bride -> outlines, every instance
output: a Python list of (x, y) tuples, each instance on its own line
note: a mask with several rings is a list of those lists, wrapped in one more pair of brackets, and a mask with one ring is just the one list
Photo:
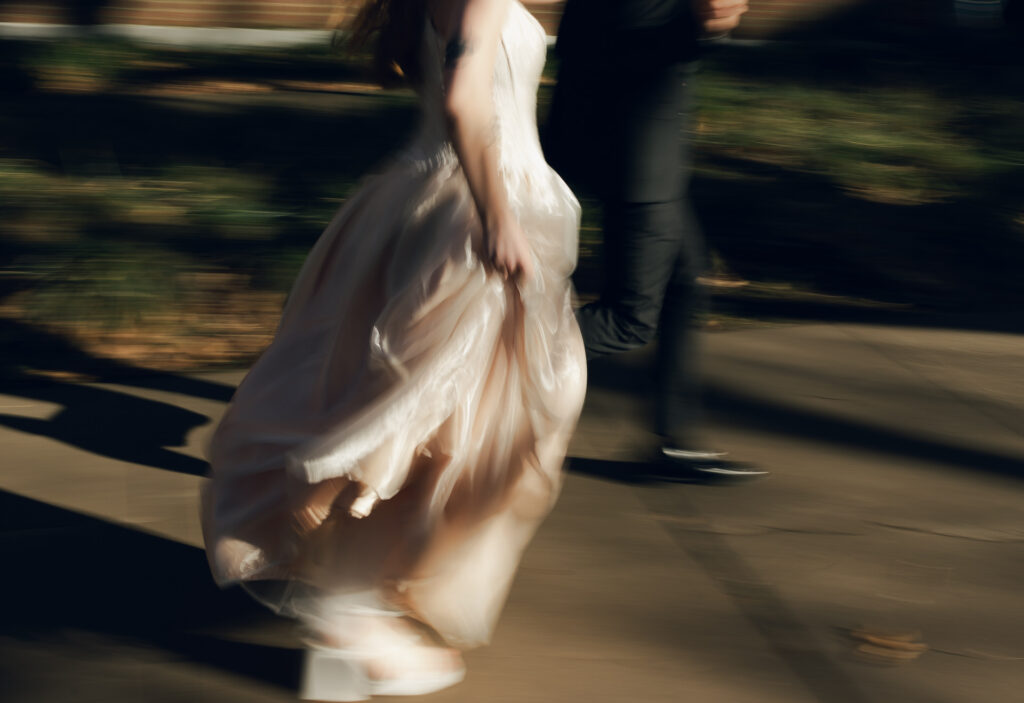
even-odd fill
[(240, 386), (209, 447), (212, 473), (203, 493), (204, 534), (212, 572), (220, 585), (241, 583), (260, 601), (303, 624), (308, 646), (301, 697), (340, 701), (431, 692), (461, 681), (464, 671), (458, 651), (487, 642), (525, 546), (556, 498), (567, 441), (579, 416), (585, 387), (585, 354), (570, 304), (569, 276), (575, 265), (579, 208), (574, 196), (543, 160), (535, 124), (536, 92), (547, 49), (543, 29), (517, 0), (369, 0), (357, 20), (356, 35), (376, 37), (378, 67), (397, 71), (415, 86), (423, 113), (416, 137), (338, 212), (312, 250), (289, 296), (275, 339)]

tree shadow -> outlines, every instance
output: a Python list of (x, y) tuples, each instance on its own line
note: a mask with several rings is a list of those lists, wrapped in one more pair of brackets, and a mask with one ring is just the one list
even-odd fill
[[(921, 460), (963, 471), (979, 472), (1024, 480), (1024, 457), (972, 446), (917, 436), (876, 423), (836, 417), (787, 405), (783, 402), (765, 400), (711, 383), (706, 383), (703, 390), (703, 404), (706, 412), (716, 423), (733, 428), (745, 428), (801, 440), (829, 443), (838, 449), (845, 448), (878, 452), (894, 459)], [(624, 355), (619, 358), (607, 357), (589, 362), (588, 386), (622, 394), (653, 398), (654, 387), (653, 360), (654, 344)], [(570, 470), (626, 483), (640, 483), (633, 480), (640, 465), (628, 462), (575, 459), (571, 461)]]
[[(711, 243), (737, 275), (753, 280), (784, 281), (828, 294), (916, 305), (920, 309), (959, 312), (1012, 312), (1014, 316), (1024, 293), (1024, 280), (1017, 274), (1024, 266), (1024, 241), (1013, 231), (1012, 214), (993, 205), (1010, 197), (1015, 185), (998, 178), (965, 185), (963, 197), (944, 203), (905, 205), (873, 202), (851, 195), (823, 176), (720, 156), (711, 158), (714, 164), (729, 171), (757, 176), (751, 179), (718, 178), (699, 174), (692, 187), (693, 200)], [(742, 291), (726, 295), (742, 300)]]
[(877, 452), (898, 459), (920, 460), (961, 470), (981, 472), (1024, 480), (1024, 457), (914, 436), (876, 424), (842, 419), (762, 400), (724, 388), (711, 386), (705, 394), (706, 406), (711, 416), (728, 425), (833, 444), (837, 446)]
[(47, 437), (94, 454), (134, 464), (199, 476), (206, 473), (207, 462), (167, 448), (184, 446), (188, 432), (209, 422), (209, 417), (170, 404), (138, 397), (130, 394), (83, 384), (50, 383), (19, 389), (18, 398), (58, 404), (63, 408), (46, 420), (0, 413), (0, 424), (16, 431)]
[[(215, 632), (218, 628), (271, 622), (274, 618), (239, 589), (220, 590), (213, 582), (202, 550), (1, 491), (0, 493), (0, 554), (13, 577), (1, 579), (0, 591), (6, 603), (18, 603), (0, 622), (0, 633), (24, 640), (53, 639), (68, 631), (86, 631), (142, 643), (273, 685), (294, 690), (298, 678), (299, 653), (287, 639), (280, 647), (222, 639)], [(44, 672), (19, 672), (26, 676), (44, 677)]]
[[(734, 76), (741, 76), (761, 83), (807, 85), (859, 92), (878, 87), (905, 86), (909, 89), (931, 89), (959, 103), (968, 103), (977, 97), (1019, 99), (1024, 93), (1024, 45), (1010, 31), (980, 32), (956, 27), (948, 16), (926, 29), (909, 18), (904, 22), (893, 21), (894, 4), (883, 0), (872, 0), (853, 4), (814, 23), (796, 27), (775, 37), (778, 41), (753, 45), (727, 43), (709, 55), (709, 62)], [(983, 121), (963, 125), (965, 138), (986, 140)]]
[(970, 331), (1024, 334), (1024, 320), (1017, 314), (1012, 300), (995, 301), (994, 307), (982, 308), (965, 305), (964, 309), (955, 312), (927, 309), (921, 306), (901, 305), (894, 306), (857, 304), (857, 301), (788, 298), (784, 296), (737, 291), (714, 291), (709, 316), (712, 321), (723, 315), (748, 319), (802, 323), (831, 322)]
[(119, 384), (192, 396), (225, 403), (231, 399), (235, 389), (231, 385), (209, 380), (138, 367), (115, 360), (92, 355), (82, 350), (64, 337), (43, 330), (30, 324), (0, 317), (0, 379), (6, 392), (17, 394), (23, 387), (36, 385), (46, 379), (32, 370), (41, 370), (74, 377), (85, 377), (99, 382), (115, 381)]
[[(993, 160), (983, 177), (960, 176), (943, 187), (952, 189), (942, 202), (906, 205), (876, 201), (845, 191), (827, 176), (827, 163), (821, 175), (715, 154), (700, 155), (713, 172), (735, 174), (738, 179), (699, 173), (693, 185), (694, 200), (707, 226), (708, 236), (730, 269), (751, 279), (794, 281), (824, 292), (912, 304), (927, 309), (977, 313), (999, 308), (1008, 320), (1024, 297), (1019, 271), (1024, 258), (1019, 221), (1023, 178), (1016, 155), (1024, 146), (1014, 126), (1024, 92), (1024, 44), (1007, 32), (977, 32), (953, 26), (951, 2), (940, 10), (936, 4), (906, 3), (898, 7), (883, 0), (854, 2), (816, 22), (777, 35), (781, 41), (751, 46), (728, 44), (707, 60), (720, 73), (752, 85), (776, 85), (870, 96), (875, 89), (908, 89), (908, 100), (922, 91), (946, 100), (954, 109), (934, 116), (948, 140), (970, 144), (977, 155), (1003, 155), (998, 169)], [(900, 162), (879, 164), (899, 170)], [(932, 20), (925, 30), (921, 20), (927, 15)], [(929, 148), (943, 150), (941, 142)]]
[(209, 422), (210, 417), (166, 402), (146, 398), (79, 380), (68, 382), (52, 380), (34, 370), (39, 369), (73, 377), (82, 376), (98, 381), (113, 381), (142, 389), (173, 392), (227, 403), (234, 391), (232, 385), (138, 368), (86, 354), (65, 339), (18, 322), (0, 318), (0, 378), (4, 383), (4, 392), (10, 396), (60, 405), (61, 409), (45, 420), (10, 414), (0, 414), (0, 424), (15, 430), (51, 438), (99, 455), (135, 464), (195, 475), (205, 475), (207, 462), (167, 448), (184, 446), (190, 431)]
[[(17, 101), (1, 119), (7, 157), (44, 165), (54, 174), (68, 173), (88, 179), (97, 170), (138, 180), (154, 177), (163, 179), (190, 178), (188, 169), (211, 169), (220, 174), (236, 172), (256, 181), (259, 192), (244, 196), (259, 200), (241, 204), (273, 213), (273, 219), (258, 227), (246, 226), (246, 210), (236, 215), (230, 202), (207, 215), (209, 222), (122, 222), (111, 216), (100, 200), (75, 213), (64, 238), (5, 238), (0, 255), (11, 262), (15, 256), (66, 252), (70, 238), (74, 247), (88, 241), (165, 247), (192, 259), (197, 267), (212, 265), (256, 273), (279, 266), (281, 247), (307, 251), (350, 188), (402, 145), (415, 123), (416, 109), (409, 97), (306, 97), (299, 108), (280, 95), (258, 99), (205, 96), (160, 99), (125, 95), (86, 95), (36, 94)], [(227, 235), (220, 231), (229, 217), (240, 218)], [(257, 276), (258, 280), (274, 280), (273, 276)]]
[(572, 473), (629, 485), (644, 485), (656, 482), (646, 470), (646, 465), (641, 462), (613, 461), (589, 458), (569, 457), (565, 468)]

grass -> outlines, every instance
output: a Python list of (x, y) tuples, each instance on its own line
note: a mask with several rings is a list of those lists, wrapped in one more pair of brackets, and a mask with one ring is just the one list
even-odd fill
[[(792, 75), (796, 56), (780, 56), (770, 64), (792, 76), (784, 83), (752, 80), (759, 74), (744, 70), (743, 61), (725, 61), (713, 66), (702, 80), (702, 112), (698, 132), (703, 150), (724, 153), (734, 152), (826, 177), (844, 189), (868, 199), (910, 205), (946, 201), (962, 197), (972, 184), (1017, 173), (1024, 164), (1024, 136), (1017, 118), (1024, 103), (1021, 97), (1024, 82), (1009, 66), (998, 71), (1003, 79), (998, 92), (975, 93), (970, 87), (978, 68), (909, 61), (892, 67), (893, 59), (878, 58), (888, 69), (880, 75), (867, 67), (843, 80), (824, 83), (822, 76), (807, 73), (803, 65)], [(924, 81), (915, 66), (937, 72)]]
[[(288, 285), (325, 222), (371, 169), (398, 146), (415, 121), (415, 99), (405, 91), (376, 91), (364, 85), (359, 61), (343, 59), (325, 49), (254, 52), (201, 52), (100, 41), (0, 44), (0, 88), (7, 106), (0, 118), (0, 309), (7, 318), (71, 336), (83, 348), (143, 364), (179, 368), (248, 361), (267, 342)], [(816, 310), (850, 309), (1015, 310), (1024, 292), (1024, 206), (1018, 186), (1024, 164), (1024, 79), (1017, 59), (979, 69), (962, 58), (903, 46), (878, 49), (788, 45), (730, 50), (710, 57), (697, 81), (700, 107), (693, 130), (698, 159), (693, 194), (711, 245), (716, 274), (749, 279), (752, 285), (718, 296), (716, 315), (722, 320), (773, 317), (768, 301), (816, 301)], [(597, 277), (601, 223), (595, 202), (585, 200), (580, 269), (584, 294)]]
[(1020, 183), (1024, 167), (1024, 130), (1017, 116), (1024, 108), (1021, 57), (1008, 52), (997, 57), (972, 47), (949, 44), (934, 50), (926, 46), (779, 46), (732, 52), (713, 57), (700, 79), (701, 109), (697, 124), (698, 172), (693, 192), (723, 265), (754, 281), (785, 282), (807, 290), (958, 312), (1014, 308), (1021, 298), (1022, 282), (1016, 272), (1024, 262)]

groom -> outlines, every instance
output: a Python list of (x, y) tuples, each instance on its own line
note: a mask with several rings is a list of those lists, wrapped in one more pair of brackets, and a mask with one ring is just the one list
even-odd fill
[(694, 436), (700, 413), (696, 335), (691, 322), (704, 303), (697, 281), (705, 262), (702, 236), (687, 199), (691, 160), (688, 132), (693, 100), (690, 84), (701, 41), (732, 31), (747, 8), (747, 0), (568, 0), (560, 25), (556, 49), (560, 71), (545, 135), (551, 163), (571, 184), (596, 194), (603, 204), (605, 283), (600, 299), (577, 311), (588, 359), (637, 348), (658, 337), (656, 427), (662, 443), (658, 468), (673, 477), (702, 480), (753, 477), (768, 473), (758, 468), (724, 460), (724, 454), (701, 447)]

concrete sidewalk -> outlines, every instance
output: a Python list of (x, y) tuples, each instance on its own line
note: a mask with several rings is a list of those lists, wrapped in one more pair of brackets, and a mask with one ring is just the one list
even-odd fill
[[(691, 701), (732, 703), (897, 701), (939, 703), (1024, 701), (1024, 606), (1018, 588), (1024, 574), (1024, 337), (996, 333), (825, 324), (768, 327), (707, 335), (706, 372), (711, 442), (774, 471), (766, 481), (730, 487), (638, 483), (635, 466), (648, 452), (645, 354), (595, 365), (586, 408), (570, 452), (570, 469), (562, 499), (529, 550), (492, 646), (469, 654), (466, 683), (424, 701)], [(241, 593), (216, 591), (205, 570), (197, 522), (196, 493), (202, 472), (201, 449), (241, 373), (218, 373), (178, 379), (128, 379), (121, 383), (29, 385), (0, 396), (0, 543), (6, 567), (3, 592), (11, 612), (0, 632), (0, 673), (5, 701), (252, 701), (293, 699), (300, 658), (292, 628), (255, 607)], [(848, 635), (861, 627), (884, 637), (878, 645)], [(929, 645), (923, 655), (894, 643), (901, 638)]]

